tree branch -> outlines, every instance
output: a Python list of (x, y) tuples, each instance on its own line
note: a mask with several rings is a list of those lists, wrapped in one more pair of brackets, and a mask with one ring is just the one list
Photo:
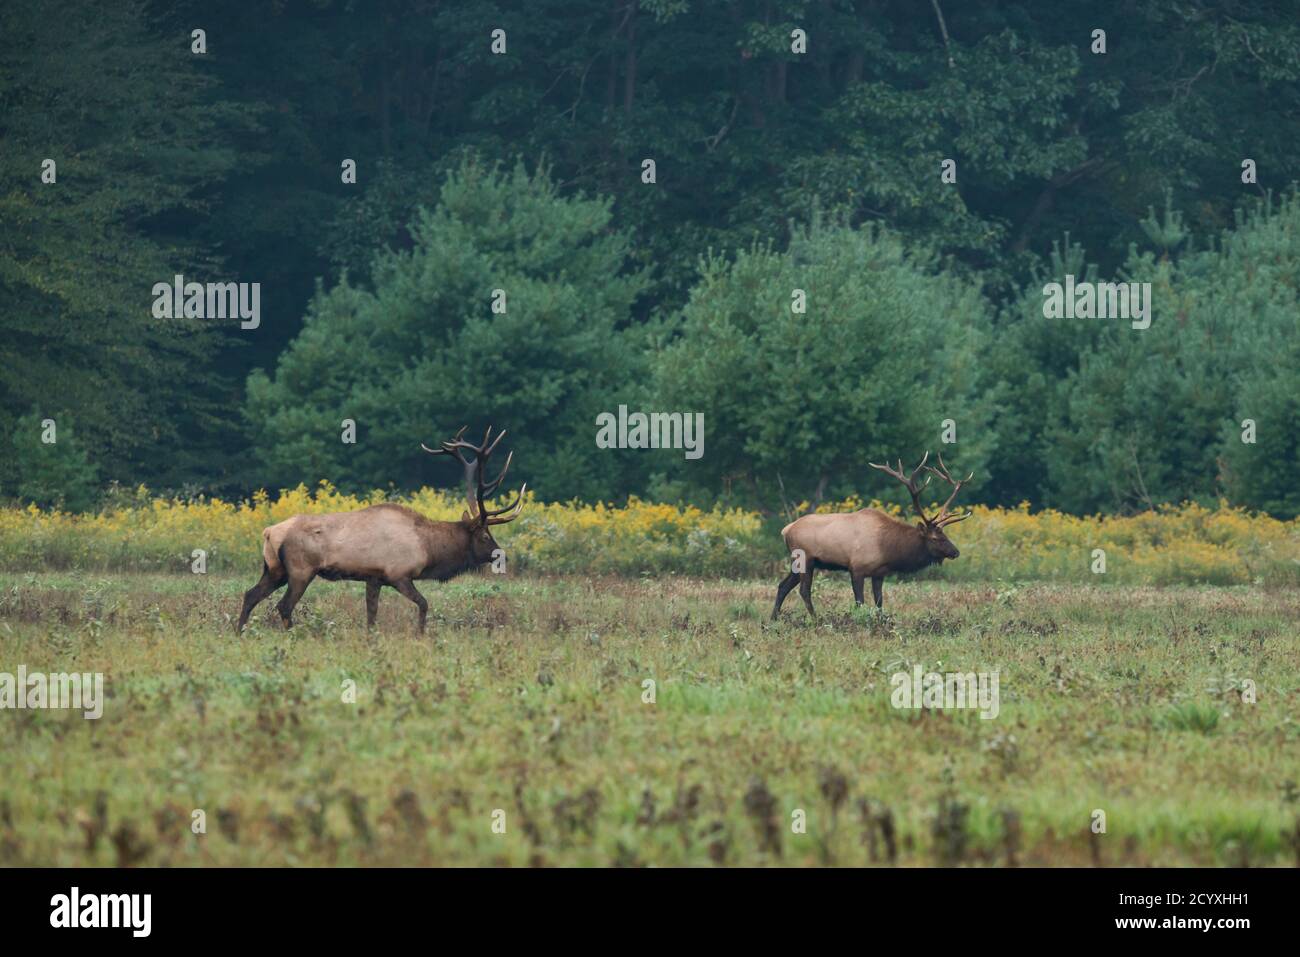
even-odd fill
[(1058, 191), (1091, 171), (1105, 161), (1100, 157), (1094, 157), (1073, 168), (1056, 174), (1047, 183), (1021, 227), (1010, 251), (1018, 253), (1025, 249), (1030, 234), (1049, 210)]
[(951, 53), (949, 36), (943, 15), (939, 5), (938, 0), (931, 0), (934, 11), (937, 17), (945, 49), (948, 59), (948, 65), (950, 69), (955, 68), (955, 63)]

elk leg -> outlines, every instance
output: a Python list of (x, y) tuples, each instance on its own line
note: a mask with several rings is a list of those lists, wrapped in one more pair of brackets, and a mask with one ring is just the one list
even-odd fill
[(882, 587), (885, 576), (872, 576), (872, 592), (875, 604), (878, 609), (882, 609)]
[(856, 606), (862, 606), (864, 603), (864, 582), (865, 576), (861, 573), (851, 572), (851, 579), (853, 592)]
[(302, 597), (306, 589), (316, 575), (312, 574), (308, 577), (296, 580), (290, 578), (288, 591), (278, 604), (277, 609), (282, 619), (283, 626), (286, 630), (292, 627), (292, 613), (296, 605)]
[(814, 569), (810, 567), (801, 575), (800, 588), (800, 594), (808, 610), (810, 617), (816, 618), (812, 602), (812, 586)]
[(391, 583), (398, 592), (416, 604), (419, 610), (419, 629), (421, 633), (425, 632), (428, 605), (427, 601), (414, 586), (412, 581), (408, 578), (395, 581)]
[(374, 580), (368, 580), (366, 583), (366, 599), (367, 627), (370, 628), (374, 627), (376, 621), (381, 587), (381, 582)]
[(254, 608), (267, 597), (287, 583), (287, 576), (281, 574), (277, 579), (270, 571), (264, 562), (262, 578), (244, 594), (243, 604), (237, 627), (237, 632), (243, 630)]
[(770, 619), (773, 621), (777, 620), (781, 607), (788, 594), (799, 581), (799, 573), (792, 572), (779, 584), (774, 607)]

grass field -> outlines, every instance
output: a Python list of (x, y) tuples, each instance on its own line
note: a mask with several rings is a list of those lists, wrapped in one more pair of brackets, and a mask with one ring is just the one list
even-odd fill
[[(813, 624), (793, 594), (776, 626), (766, 622), (776, 581), (470, 576), (446, 585), (422, 584), (431, 606), (429, 635), (416, 637), (412, 605), (385, 589), (377, 633), (365, 632), (362, 585), (315, 583), (288, 634), (272, 625), (269, 601), (242, 637), (231, 630), (240, 595), (256, 576), (38, 573), (0, 574), (0, 671), (104, 671), (107, 702), (100, 721), (53, 709), (0, 711), (0, 864), (803, 865), (922, 864), (1292, 865), (1300, 855), (1300, 592), (1252, 587), (1149, 588), (887, 582), (884, 617), (853, 610), (846, 578), (821, 575), (815, 594), (821, 618)], [(889, 676), (918, 664), (929, 671), (999, 671), (1000, 713), (988, 721), (971, 712), (894, 709)], [(203, 810), (207, 833), (193, 833), (194, 811)], [(1091, 830), (1096, 810), (1105, 812), (1105, 834)]]
[[(1131, 515), (1072, 516), (1048, 509), (975, 507), (955, 538), (964, 553), (936, 576), (931, 569), (920, 576), (979, 583), (997, 580), (1120, 585), (1243, 585), (1300, 589), (1300, 518), (1284, 521), (1220, 504), (1214, 509), (1192, 502)], [(405, 504), (433, 520), (457, 520), (465, 508), (461, 494), (425, 488), (404, 496), (377, 491), (362, 497), (344, 494), (323, 481), (313, 491), (301, 486), (273, 498), (262, 492), (243, 502), (155, 497), (146, 488), (120, 493), (96, 512), (78, 513), (0, 505), (0, 572), (187, 573), (201, 555), (206, 572), (243, 575), (260, 549), (262, 529), (299, 513), (351, 512), (386, 500)], [(541, 502), (529, 496), (523, 513), (510, 527), (505, 543), (512, 571), (528, 574), (766, 579), (788, 560), (778, 531), (791, 517), (811, 510), (802, 502), (790, 514), (765, 516), (738, 508), (709, 510), (631, 498), (623, 505)], [(818, 512), (850, 512), (864, 506), (860, 499), (821, 503)]]

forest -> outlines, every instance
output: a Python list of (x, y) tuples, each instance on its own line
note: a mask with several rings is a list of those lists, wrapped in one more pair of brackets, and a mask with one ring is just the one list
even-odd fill
[[(941, 450), (953, 468), (975, 473), (963, 497), (981, 505), (1129, 515), (1172, 503), (1227, 504), (1289, 520), (1300, 514), (1300, 153), (1300, 21), (1286, 0), (1013, 0), (991, 4), (854, 0), (539, 0), (532, 3), (318, 0), (229, 5), (71, 0), (3, 5), (0, 23), (0, 500), (94, 511), (145, 485), (155, 495), (235, 499), (324, 480), (351, 494), (457, 484), (419, 448), (468, 426), (509, 428), (518, 476), (545, 502), (653, 501), (780, 511), (793, 503), (900, 494), (867, 464)], [(623, 407), (703, 417), (703, 455), (598, 443), (598, 421)], [(1045, 310), (1047, 287), (1069, 281), (1145, 288), (1146, 324)], [(254, 289), (257, 312), (156, 309), (156, 286), (194, 282)]]
[[(1115, 899), (1177, 890), (1178, 927), (1268, 926), (1286, 893), (1243, 876), (1300, 862), (1300, 26), (1295, 0), (285, 0), (221, 4), (182, 0), (0, 2), (0, 815), (0, 876), (17, 866), (6, 930), (37, 926), (74, 889), (156, 889), (159, 931), (189, 943), (207, 915), (242, 943), (251, 925), (338, 934), (350, 921), (312, 919), (321, 900), (344, 899), (388, 925), (428, 909), (430, 873), (407, 908), (407, 872), (314, 884), (307, 868), (851, 867), (954, 868), (948, 890), (886, 874), (874, 898), (900, 927), (967, 906), (967, 925), (1038, 939), (1169, 913)], [(263, 894), (236, 868), (295, 868)], [(1045, 868), (1116, 868), (1106, 881), (1046, 878)], [(1183, 867), (1174, 883), (1134, 885), (1143, 867)], [(57, 868), (138, 868), (135, 883)], [(562, 908), (587, 891), (547, 880)], [(1243, 906), (1190, 901), (1198, 887)], [(989, 872), (1030, 867), (1014, 885)]]

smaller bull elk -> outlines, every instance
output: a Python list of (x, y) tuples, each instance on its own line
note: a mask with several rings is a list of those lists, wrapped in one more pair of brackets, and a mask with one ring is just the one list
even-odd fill
[[(952, 478), (939, 455), (939, 467), (927, 466), (929, 452), (909, 477), (904, 475), (901, 460), (896, 468), (868, 463), (902, 482), (908, 490), (920, 521), (914, 526), (875, 509), (865, 508), (852, 513), (804, 515), (783, 528), (782, 536), (801, 571), (792, 571), (779, 585), (771, 619), (776, 620), (786, 596), (797, 582), (809, 614), (815, 616), (810, 593), (815, 570), (849, 570), (856, 604), (862, 605), (864, 579), (871, 578), (875, 607), (882, 608), (882, 584), (888, 574), (914, 572), (933, 564), (959, 557), (959, 551), (943, 532), (945, 527), (970, 517), (970, 512), (955, 514), (949, 510), (963, 484), (973, 478), (973, 473), (958, 482)], [(931, 476), (919, 488), (916, 481), (923, 469), (953, 485), (952, 493), (934, 518), (926, 516), (919, 495), (929, 483)]]
[(381, 586), (390, 586), (418, 606), (420, 632), (425, 630), (428, 605), (412, 582), (425, 579), (448, 580), (462, 572), (492, 561), (499, 549), (489, 527), (510, 522), (521, 512), (526, 483), (512, 502), (502, 508), (490, 511), (485, 504), (502, 484), (513, 457), (511, 452), (496, 479), (486, 481), (487, 462), (505, 434), (504, 430), (492, 441), (490, 425), (480, 446), (462, 440), (466, 426), (436, 450), (421, 446), (429, 454), (454, 456), (463, 466), (468, 510), (456, 521), (432, 521), (406, 506), (384, 503), (354, 512), (295, 516), (263, 530), (264, 567), (261, 580), (246, 592), (237, 628), (242, 630), (255, 606), (282, 586), (290, 586), (276, 608), (286, 629), (292, 626), (292, 611), (313, 579), (365, 581), (367, 626), (374, 626)]

